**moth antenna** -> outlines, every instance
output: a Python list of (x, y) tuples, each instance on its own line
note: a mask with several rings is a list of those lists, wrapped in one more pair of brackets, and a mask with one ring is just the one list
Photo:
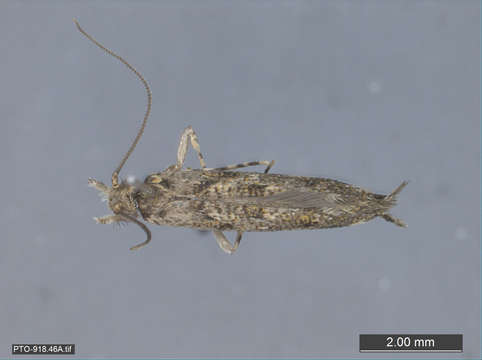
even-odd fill
[(126, 154), (125, 154), (117, 168), (114, 171), (112, 175), (112, 187), (115, 188), (119, 187), (118, 178), (119, 173), (127, 160), (135, 148), (143, 133), (151, 110), (152, 100), (152, 93), (149, 86), (147, 82), (144, 78), (136, 69), (120, 56), (115, 53), (111, 50), (105, 47), (96, 40), (90, 35), (83, 30), (75, 18), (74, 22), (80, 32), (87, 38), (101, 49), (121, 62), (138, 77), (143, 84), (146, 90), (147, 96), (147, 107), (141, 127), (138, 132), (134, 140)]
[(139, 221), (135, 218), (129, 215), (121, 213), (122, 214), (118, 214), (127, 220), (126, 221), (135, 223), (143, 229), (147, 236), (147, 239), (143, 242), (134, 246), (131, 247), (130, 250), (136, 250), (148, 244), (151, 240), (151, 233), (149, 229), (148, 229), (146, 225)]

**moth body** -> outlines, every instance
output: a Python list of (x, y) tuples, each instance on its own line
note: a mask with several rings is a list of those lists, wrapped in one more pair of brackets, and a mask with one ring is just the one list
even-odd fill
[[(141, 127), (136, 137), (112, 175), (112, 183), (110, 187), (94, 179), (89, 179), (89, 185), (96, 188), (107, 201), (113, 214), (94, 219), (99, 223), (106, 224), (121, 222), (130, 222), (142, 227), (148, 238), (130, 249), (138, 249), (151, 241), (151, 232), (141, 220), (154, 224), (187, 227), (212, 231), (221, 249), (230, 255), (239, 247), (243, 232), (260, 231), (274, 231), (341, 227), (365, 222), (379, 216), (400, 226), (406, 226), (403, 222), (388, 213), (395, 204), (397, 195), (408, 183), (404, 182), (389, 195), (381, 195), (335, 180), (323, 178), (268, 174), (275, 161), (253, 161), (217, 168), (207, 168), (194, 130), (189, 125), (182, 133), (177, 153), (177, 162), (163, 171), (147, 176), (144, 182), (133, 183), (119, 182), (119, 173), (141, 137), (151, 110), (152, 96), (149, 85), (139, 72), (121, 57), (103, 46), (81, 28), (78, 22), (74, 20), (79, 31), (97, 46), (127, 66), (141, 81), (147, 93), (147, 107)], [(184, 169), (183, 165), (190, 143), (198, 157), (202, 169)], [(259, 165), (266, 166), (264, 173), (252, 172), (238, 172), (232, 170)], [(235, 230), (237, 234), (234, 245), (224, 236), (223, 230)]]
[(394, 195), (379, 195), (339, 181), (321, 178), (258, 173), (208, 170), (182, 170), (176, 171), (168, 170), (148, 176), (135, 197), (139, 212), (143, 219), (153, 224), (188, 227), (202, 229), (234, 230), (242, 232), (259, 231), (273, 231), (341, 227), (368, 221), (378, 216), (386, 215), (395, 202)]

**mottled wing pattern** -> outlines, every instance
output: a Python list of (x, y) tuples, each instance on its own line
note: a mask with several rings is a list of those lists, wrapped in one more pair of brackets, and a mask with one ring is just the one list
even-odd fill
[(306, 208), (327, 209), (331, 209), (334, 211), (343, 211), (343, 202), (340, 196), (332, 193), (314, 192), (289, 190), (272, 195), (261, 197), (248, 197), (235, 199), (240, 203), (255, 204), (262, 207), (293, 208), (308, 209)]

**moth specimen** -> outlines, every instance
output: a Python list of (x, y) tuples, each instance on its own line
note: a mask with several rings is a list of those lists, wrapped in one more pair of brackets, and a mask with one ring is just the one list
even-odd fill
[[(147, 107), (141, 127), (130, 147), (113, 173), (110, 187), (97, 180), (89, 179), (89, 185), (101, 192), (114, 214), (94, 219), (101, 224), (124, 222), (133, 222), (145, 231), (148, 239), (130, 249), (138, 249), (151, 241), (151, 232), (139, 218), (153, 224), (187, 227), (212, 231), (221, 249), (230, 254), (238, 248), (243, 233), (253, 231), (274, 231), (341, 227), (366, 222), (376, 217), (380, 217), (399, 226), (406, 226), (402, 221), (392, 216), (389, 211), (395, 204), (398, 193), (408, 184), (404, 182), (388, 195), (381, 195), (335, 180), (323, 178), (281, 175), (268, 173), (274, 162), (262, 161), (247, 162), (219, 168), (207, 168), (201, 152), (197, 136), (189, 125), (182, 134), (177, 154), (177, 162), (163, 171), (147, 176), (143, 183), (119, 182), (119, 172), (134, 149), (143, 133), (151, 109), (152, 97), (148, 83), (139, 72), (121, 57), (103, 46), (81, 28), (78, 22), (74, 20), (79, 31), (100, 48), (126, 65), (142, 81), (147, 93)], [(197, 154), (202, 169), (188, 169), (182, 168), (190, 142)], [(257, 165), (267, 166), (263, 173), (251, 172), (236, 172), (232, 170)], [(238, 232), (233, 245), (222, 232), (231, 230)]]

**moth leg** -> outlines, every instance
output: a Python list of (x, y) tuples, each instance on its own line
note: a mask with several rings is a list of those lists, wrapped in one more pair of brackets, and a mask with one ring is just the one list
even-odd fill
[(384, 214), (380, 216), (388, 222), (391, 222), (397, 225), (398, 226), (403, 227), (407, 227), (407, 225), (401, 220), (392, 216), (391, 214)]
[(245, 162), (237, 164), (229, 165), (224, 167), (214, 168), (208, 168), (204, 170), (226, 171), (252, 166), (265, 165), (267, 166), (264, 172), (264, 173), (268, 173), (274, 164), (274, 160), (270, 161), (272, 162), (266, 161), (259, 161)]
[(125, 220), (122, 216), (118, 215), (106, 215), (108, 216), (98, 217), (94, 217), (94, 219), (97, 223), (102, 224), (108, 224), (120, 222)]
[(243, 233), (239, 231), (237, 232), (237, 236), (234, 245), (232, 245), (226, 237), (221, 231), (217, 230), (213, 230), (215, 237), (220, 248), (225, 252), (229, 254), (230, 254), (234, 253), (237, 249), (240, 243), (242, 236)]
[(275, 162), (273, 159), (267, 166), (264, 172), (265, 174), (268, 173), (274, 164)]
[(177, 156), (177, 161), (176, 168), (181, 169), (185, 159), (187, 153), (189, 142), (190, 141), (192, 146), (196, 152), (200, 162), (202, 168), (205, 169), (206, 165), (202, 154), (200, 148), (197, 136), (191, 126), (188, 126), (182, 133), (178, 149)]

